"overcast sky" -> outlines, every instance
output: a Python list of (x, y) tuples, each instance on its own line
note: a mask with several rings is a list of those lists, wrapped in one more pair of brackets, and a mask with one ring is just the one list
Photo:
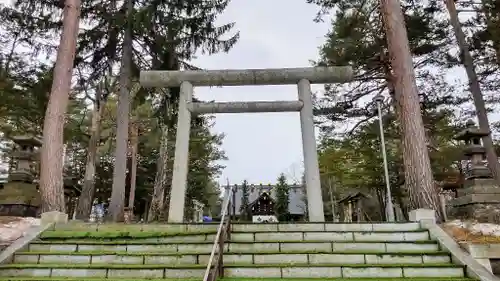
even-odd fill
[[(240, 31), (241, 38), (238, 44), (227, 54), (200, 57), (195, 62), (197, 66), (209, 69), (305, 67), (310, 66), (310, 61), (318, 58), (318, 48), (323, 42), (329, 27), (326, 23), (319, 24), (312, 22), (318, 8), (314, 5), (307, 4), (305, 0), (232, 0), (224, 15), (220, 19), (220, 23), (236, 21), (236, 29)], [(273, 183), (281, 172), (300, 179), (303, 161), (299, 117), (298, 113), (256, 113), (252, 114), (217, 114), (214, 131), (226, 134), (223, 147), (229, 159), (223, 163), (227, 166), (219, 182), (224, 184), (228, 178), (231, 183), (239, 183), (246, 179), (252, 183)], [(230, 101), (275, 100), (297, 100), (297, 91), (295, 86), (249, 86), (245, 87), (210, 88), (196, 88), (195, 95), (203, 100)], [(322, 85), (314, 87), (321, 90)]]

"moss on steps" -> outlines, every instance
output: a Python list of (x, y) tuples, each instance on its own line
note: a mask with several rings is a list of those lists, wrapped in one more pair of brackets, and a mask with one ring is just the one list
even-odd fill
[[(70, 244), (93, 245), (125, 245), (129, 244), (133, 245), (142, 244), (146, 245), (175, 244), (213, 244), (213, 241), (197, 242), (150, 242), (130, 239), (131, 240), (122, 239), (118, 240), (90, 239), (77, 239), (69, 238), (64, 240), (56, 239), (46, 239), (34, 241), (32, 244)], [(247, 244), (270, 243), (298, 243), (302, 244), (319, 243), (337, 243), (350, 244), (354, 243), (359, 244), (370, 244), (377, 243), (398, 244), (437, 244), (437, 242), (429, 240), (430, 241), (332, 241), (318, 240), (296, 241), (265, 240), (267, 241), (260, 241), (256, 242), (250, 241), (229, 241), (226, 243), (237, 244)]]
[[(107, 278), (85, 277), (67, 277), (69, 278), (63, 277), (0, 277), (0, 281), (200, 281), (200, 279), (196, 279), (194, 278), (190, 279), (174, 278), (150, 279), (141, 279), (135, 278), (131, 279), (125, 278)], [(443, 280), (446, 281), (471, 281), (469, 280), (460, 280)], [(433, 281), (431, 280), (421, 280), (424, 281)]]
[(40, 235), (40, 239), (44, 240), (49, 241), (53, 239), (62, 239), (66, 240), (71, 239), (94, 239), (98, 240), (105, 239), (134, 239), (157, 238), (167, 237), (188, 236), (199, 235), (214, 234), (217, 232), (214, 230), (205, 230), (185, 232), (163, 231), (59, 231), (45, 231)]
[(341, 231), (339, 230), (335, 231), (305, 230), (296, 230), (276, 231), (256, 230), (240, 231), (242, 230), (236, 231), (231, 231), (232, 234), (256, 233), (264, 233), (268, 234), (277, 233), (298, 233), (296, 232), (305, 233), (312, 233), (310, 232), (319, 233), (317, 232), (324, 233), (356, 233), (369, 234), (373, 233), (377, 234), (386, 233), (417, 233), (428, 232), (428, 229), (416, 229), (412, 230), (345, 230)]
[(134, 264), (114, 264), (110, 263), (106, 264), (53, 264), (49, 263), (37, 264), (0, 264), (0, 269), (15, 269), (38, 268), (48, 268), (81, 269), (166, 269), (203, 269), (207, 267), (207, 265), (199, 264)]
[(455, 278), (437, 277), (399, 278), (377, 278), (379, 277), (373, 278), (242, 278), (233, 277), (229, 278), (221, 278), (217, 280), (226, 281), (280, 281), (284, 280), (297, 281), (311, 281), (315, 280), (320, 281), (318, 280), (333, 281), (375, 281), (373, 280), (380, 281), (401, 281), (405, 280), (414, 281), (472, 281), (477, 279), (465, 278)]
[[(55, 264), (45, 263), (43, 264), (4, 264), (0, 265), (0, 269), (5, 269), (40, 268), (46, 268), (85, 269), (157, 269), (169, 268), (176, 269), (193, 269), (206, 268), (206, 265), (202, 264), (133, 264)], [(331, 267), (354, 268), (369, 268), (373, 267), (384, 268), (399, 268), (403, 267), (420, 268), (461, 268), (464, 266), (446, 263), (448, 264), (326, 264), (308, 264), (298, 263), (276, 264), (248, 264), (228, 263), (223, 265), (226, 268), (233, 268), (238, 267), (251, 268), (288, 267)]]
[[(353, 251), (343, 252), (321, 251), (233, 251), (229, 252), (225, 252), (224, 255), (263, 255), (286, 254), (321, 254), (344, 255), (380, 255), (403, 256), (418, 256), (422, 255), (435, 256), (447, 256), (450, 254), (444, 251), (430, 252), (421, 251), (411, 252), (387, 252)], [(79, 255), (77, 256), (86, 255), (111, 255), (134, 256), (172, 256), (195, 255), (209, 255), (210, 252), (178, 252), (135, 252), (113, 251), (80, 251), (76, 252), (58, 251), (31, 251), (27, 252), (19, 252), (15, 255)]]
[(167, 245), (188, 244), (213, 244), (213, 241), (205, 241), (193, 242), (187, 241), (169, 242), (147, 241), (143, 241), (139, 239), (121, 240), (123, 239), (117, 240), (77, 240), (70, 239), (66, 240), (53, 240), (55, 241), (45, 240), (35, 241), (30, 244), (67, 245), (65, 244), (73, 245), (77, 245), (75, 244), (82, 245)]
[[(405, 278), (380, 278), (376, 277), (372, 278), (245, 278), (240, 278), (235, 277), (231, 278), (218, 278), (218, 280), (225, 281), (282, 281), (286, 280), (293, 281), (318, 281), (322, 280), (327, 281), (408, 281), (479, 281), (476, 279), (471, 278), (447, 277), (427, 277)], [(200, 281), (200, 278), (149, 278), (145, 279), (141, 278), (109, 278), (87, 277), (0, 277), (0, 281)]]

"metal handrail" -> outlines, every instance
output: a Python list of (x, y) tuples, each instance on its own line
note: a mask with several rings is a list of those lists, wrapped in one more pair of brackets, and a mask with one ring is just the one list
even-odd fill
[[(227, 194), (225, 196), (222, 206), (222, 211), (221, 220), (219, 224), (217, 232), (208, 262), (206, 270), (204, 276), (203, 281), (208, 281), (212, 267), (212, 265), (215, 254), (217, 247), (219, 247), (219, 243), (226, 218), (227, 213), (229, 208), (229, 202), (231, 201), (231, 197), (233, 190), (233, 189), (228, 186), (227, 190)], [(219, 249), (219, 255), (223, 255), (223, 249)]]

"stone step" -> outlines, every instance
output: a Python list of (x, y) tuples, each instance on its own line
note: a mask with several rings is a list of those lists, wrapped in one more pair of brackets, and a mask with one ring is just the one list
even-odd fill
[(159, 230), (125, 231), (127, 228), (124, 230), (119, 231), (91, 230), (81, 230), (77, 231), (71, 230), (58, 230), (46, 231), (41, 234), (38, 240), (49, 241), (88, 240), (93, 241), (97, 240), (102, 241), (113, 241), (117, 240), (124, 241), (133, 240), (138, 243), (143, 242), (184, 242), (196, 242), (213, 241), (217, 230), (215, 229), (205, 229), (186, 231), (185, 232), (169, 230), (171, 231), (161, 231), (161, 227)]
[(171, 232), (186, 233), (204, 231), (212, 230), (217, 231), (219, 224), (218, 222), (210, 223), (191, 223), (187, 224), (183, 223), (172, 223), (164, 224), (160, 223), (136, 224), (110, 223), (98, 224), (100, 223), (88, 223), (77, 221), (69, 221), (68, 223), (60, 224), (56, 224), (53, 229), (56, 231), (80, 231), (103, 232), (111, 233), (112, 232)]
[[(44, 277), (0, 277), (0, 281), (72, 281), (200, 281), (200, 278), (195, 279), (180, 278), (170, 279), (148, 279), (132, 278), (134, 279), (126, 278), (90, 278), (82, 277), (84, 278), (52, 277), (48, 278)], [(433, 278), (412, 278), (412, 281), (474, 281), (474, 279), (468, 278), (443, 278), (435, 277)], [(276, 279), (267, 279), (263, 280), (262, 278), (223, 278), (220, 280), (227, 281), (276, 281)], [(375, 278), (332, 278), (327, 281), (370, 281), (381, 280)], [(288, 279), (284, 278), (280, 278), (280, 280), (301, 281), (318, 281), (318, 279), (310, 278), (292, 278)], [(388, 278), (383, 281), (403, 281), (408, 279), (402, 278)]]
[(399, 231), (389, 232), (386, 231), (382, 232), (323, 232), (316, 231), (304, 232), (234, 232), (231, 233), (231, 241), (238, 242), (272, 242), (277, 241), (281, 242), (296, 241), (363, 241), (384, 242), (417, 241), (424, 241), (431, 240), (428, 231), (423, 231), (417, 231), (403, 232)]
[(241, 265), (229, 265), (225, 266), (225, 277), (232, 278), (330, 278), (374, 278), (371, 280), (381, 280), (377, 278), (406, 278), (431, 277), (464, 278), (465, 274), (463, 267), (450, 264), (434, 265), (408, 265), (404, 264), (394, 265), (343, 265), (341, 266), (329, 264), (318, 264), (314, 265), (306, 264), (268, 264), (264, 265), (243, 266)]
[[(437, 243), (430, 241), (398, 242), (377, 242), (363, 241), (359, 242), (343, 241), (336, 242), (314, 241), (290, 241), (288, 242), (229, 242), (224, 245), (225, 251), (234, 253), (247, 252), (270, 252), (274, 253), (282, 251), (288, 252), (292, 251), (307, 252), (357, 252), (359, 253), (368, 252), (372, 253), (397, 252), (405, 253), (410, 252), (432, 252), (439, 251), (439, 247)], [(152, 242), (148, 243), (136, 243), (132, 241), (74, 241), (70, 243), (62, 241), (52, 242), (42, 241), (38, 241), (30, 244), (25, 251), (40, 252), (87, 252), (91, 251), (110, 252), (145, 253), (143, 252), (158, 253), (189, 253), (210, 252), (213, 246), (213, 242), (195, 243), (191, 242), (183, 243), (156, 243)]]
[[(267, 231), (271, 232), (284, 231), (343, 231), (410, 231), (422, 229), (420, 224), (411, 222), (391, 223), (294, 223), (276, 223), (262, 224), (244, 223), (232, 222), (232, 231), (248, 231), (252, 232), (257, 231)], [(65, 224), (57, 224), (53, 229), (57, 231), (86, 231), (109, 232), (121, 232), (125, 231), (138, 232), (162, 231), (175, 232), (192, 232), (212, 230), (217, 230), (219, 223), (201, 223), (179, 224), (172, 223), (170, 224), (108, 224), (86, 223), (73, 221)]]
[(104, 264), (85, 265), (77, 264), (4, 264), (0, 266), (0, 277), (51, 277), (49, 279), (61, 277), (71, 277), (75, 278), (79, 277), (92, 278), (139, 278), (143, 279), (160, 278), (202, 278), (206, 269), (206, 265), (162, 265)]
[(422, 229), (419, 223), (279, 223), (259, 224), (237, 223), (231, 223), (231, 230), (234, 232), (307, 232), (311, 231), (314, 232), (322, 231), (331, 232), (360, 231), (366, 232), (381, 231), (416, 231)]
[(237, 242), (226, 243), (225, 246), (228, 246), (228, 251), (232, 253), (249, 252), (288, 252), (292, 251), (309, 252), (328, 252), (326, 253), (337, 252), (378, 253), (393, 252), (409, 253), (422, 252), (435, 252), (439, 251), (439, 245), (436, 243), (431, 241), (419, 242), (370, 242), (366, 241), (362, 242), (328, 242), (320, 241), (316, 242), (308, 241), (306, 242), (300, 241), (294, 242), (255, 242), (251, 243)]
[[(229, 277), (225, 277), (221, 279), (224, 281), (281, 281), (285, 280), (296, 281), (319, 281), (318, 278), (258, 278), (247, 278)], [(377, 278), (331, 278), (325, 279), (323, 278), (319, 280), (336, 281), (407, 281), (407, 278), (383, 278), (385, 279)], [(430, 277), (424, 278), (420, 277), (418, 278), (412, 278), (411, 281), (478, 281), (475, 279), (470, 278), (462, 277), (464, 278), (457, 277), (453, 278), (449, 277)], [(75, 281), (70, 279), (60, 280), (63, 281)], [(11, 281), (19, 281), (14, 279)], [(137, 281), (143, 281), (142, 279)], [(152, 281), (157, 281), (153, 279)]]
[[(399, 253), (373, 254), (327, 253), (266, 253), (224, 254), (224, 263), (253, 264), (262, 264), (282, 262), (289, 263), (320, 264), (326, 261), (332, 264), (346, 263), (351, 264), (437, 264), (452, 263), (449, 254), (441, 252), (431, 253), (419, 253), (409, 254)], [(13, 263), (30, 264), (43, 264), (47, 263), (52, 264), (60, 263), (83, 264), (194, 264), (207, 264), (209, 259), (210, 253), (182, 254), (167, 254), (159, 253), (155, 254), (147, 253), (111, 253), (89, 252), (88, 253), (42, 252), (38, 253), (30, 252), (15, 254)]]
[[(128, 253), (139, 252), (143, 253), (146, 252), (178, 253), (211, 252), (213, 245), (213, 241), (203, 243), (187, 242), (168, 243), (150, 242), (149, 243), (132, 241), (95, 241), (74, 241), (70, 242), (62, 241), (53, 241), (49, 242), (45, 241), (38, 241), (31, 243), (25, 251), (46, 252), (86, 252), (90, 251), (113, 252), (130, 252)], [(228, 249), (228, 243), (225, 246), (226, 252)]]
[[(409, 264), (367, 265), (301, 264), (277, 264), (255, 265), (228, 264), (224, 266), (225, 277), (295, 278), (401, 278), (430, 277), (464, 277), (464, 267), (449, 264), (433, 264), (421, 265)], [(0, 277), (82, 277), (115, 278), (201, 278), (206, 270), (203, 265), (115, 265), (111, 264), (95, 265), (63, 264), (8, 264), (0, 266)]]
[(83, 238), (76, 237), (61, 239), (63, 238), (42, 238), (36, 241), (48, 243), (71, 243), (88, 242), (92, 242), (96, 241), (114, 243), (112, 242), (121, 243), (125, 243), (130, 242), (135, 244), (150, 243), (189, 243), (214, 242), (216, 234), (212, 233), (210, 234), (191, 234), (187, 235), (165, 236), (159, 236), (162, 234), (158, 234), (158, 237), (134, 237), (124, 238), (126, 237), (108, 238), (103, 237)]

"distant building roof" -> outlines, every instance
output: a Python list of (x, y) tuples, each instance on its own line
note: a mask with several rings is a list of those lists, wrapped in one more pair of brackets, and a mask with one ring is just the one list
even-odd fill
[(359, 191), (355, 191), (357, 192), (352, 192), (347, 195), (338, 201), (338, 203), (344, 203), (349, 201), (356, 200), (363, 198), (368, 198), (369, 196)]
[[(305, 197), (304, 186), (300, 185), (289, 185), (289, 214), (300, 215), (304, 214), (306, 210)], [(276, 192), (275, 185), (262, 185), (248, 184), (249, 194), (249, 205), (253, 203), (264, 191), (270, 194), (271, 198), (276, 199)], [(239, 215), (242, 202), (242, 190), (241, 185), (234, 185), (230, 188), (235, 188), (234, 199), (235, 210), (234, 215)], [(232, 204), (229, 209), (231, 215), (233, 215), (233, 209)]]

